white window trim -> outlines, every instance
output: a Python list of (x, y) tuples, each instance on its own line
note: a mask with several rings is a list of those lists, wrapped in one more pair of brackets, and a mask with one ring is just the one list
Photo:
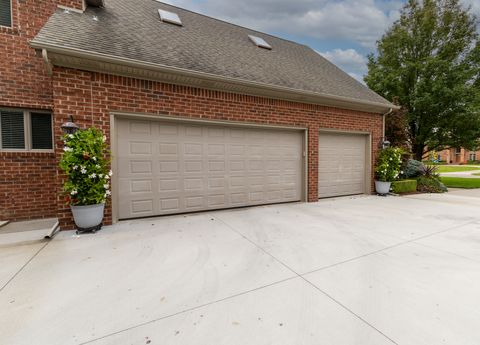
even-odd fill
[[(24, 120), (24, 137), (25, 149), (4, 149), (1, 147), (2, 143), (1, 130), (0, 131), (0, 152), (20, 152), (49, 153), (53, 153), (55, 145), (54, 136), (53, 120), (53, 116), (51, 112), (43, 110), (29, 110), (10, 108), (1, 108), (7, 110), (22, 111)], [(51, 119), (52, 133), (52, 149), (32, 149), (32, 139), (31, 132), (32, 134), (31, 123), (31, 118), (30, 116), (32, 112), (35, 113), (50, 115)], [(1, 128), (1, 121), (0, 123), (0, 130)]]
[(0, 23), (0, 27), (6, 28), (13, 29), (13, 0), (11, 0), (9, 1), (10, 7), (10, 24), (11, 24), (10, 26), (2, 25)]

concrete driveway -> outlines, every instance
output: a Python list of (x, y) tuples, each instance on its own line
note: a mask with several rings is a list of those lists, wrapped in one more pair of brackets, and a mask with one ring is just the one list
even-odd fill
[(314, 204), (287, 204), (122, 222), (93, 235), (76, 236), (73, 232), (63, 232), (50, 242), (0, 248), (0, 343), (11, 345), (66, 345), (70, 344), (119, 345), (167, 344), (244, 345), (268, 344), (383, 345), (391, 344), (412, 345), (480, 345), (480, 198), (451, 194), (384, 198), (372, 196), (323, 200)]

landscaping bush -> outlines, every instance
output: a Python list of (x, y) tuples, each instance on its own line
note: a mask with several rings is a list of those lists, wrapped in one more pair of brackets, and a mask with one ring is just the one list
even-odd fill
[(421, 176), (417, 178), (417, 191), (425, 193), (440, 193), (447, 192), (448, 190), (446, 186), (437, 178), (433, 177)]
[(407, 165), (403, 168), (403, 172), (402, 177), (409, 179), (418, 177), (418, 176), (422, 175), (423, 168), (426, 166), (421, 162), (413, 159), (409, 159), (406, 164)]
[(110, 179), (112, 172), (109, 168), (108, 149), (105, 136), (100, 130), (93, 128), (85, 130), (80, 130), (72, 134), (64, 135), (64, 153), (60, 162), (60, 166), (67, 178), (64, 184), (64, 191), (68, 196), (70, 205), (93, 205), (106, 202), (105, 201), (110, 194)]
[(375, 177), (377, 181), (387, 182), (391, 182), (395, 180), (399, 175), (402, 161), (401, 158), (404, 151), (400, 148), (388, 147), (381, 150), (377, 158), (375, 170)]
[(417, 190), (417, 181), (413, 179), (408, 179), (410, 180), (401, 180), (392, 182), (391, 189), (392, 187), (392, 192), (399, 194), (403, 193), (414, 192)]

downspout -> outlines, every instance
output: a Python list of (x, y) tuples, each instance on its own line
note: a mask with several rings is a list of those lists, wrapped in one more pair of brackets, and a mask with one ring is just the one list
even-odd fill
[(51, 76), (53, 75), (53, 66), (51, 62), (48, 57), (48, 54), (46, 49), (42, 49), (42, 56), (45, 63), (48, 75)]
[(386, 124), (386, 116), (392, 113), (393, 112), (393, 108), (390, 108), (388, 112), (383, 114), (382, 116), (383, 118), (383, 122), (382, 139), (382, 144), (383, 146), (383, 141), (385, 141)]

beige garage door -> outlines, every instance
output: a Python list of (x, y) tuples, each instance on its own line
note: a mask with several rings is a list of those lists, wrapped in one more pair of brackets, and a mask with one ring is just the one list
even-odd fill
[(319, 136), (319, 177), (318, 184), (319, 198), (348, 195), (360, 194), (365, 193), (366, 169), (367, 136), (358, 134), (345, 134), (321, 132)]
[(117, 130), (118, 206), (119, 219), (188, 212), (300, 200), (302, 196), (302, 168), (303, 134), (299, 131), (260, 129), (211, 125), (189, 124), (174, 122), (148, 121), (125, 119), (119, 119), (116, 123)]

